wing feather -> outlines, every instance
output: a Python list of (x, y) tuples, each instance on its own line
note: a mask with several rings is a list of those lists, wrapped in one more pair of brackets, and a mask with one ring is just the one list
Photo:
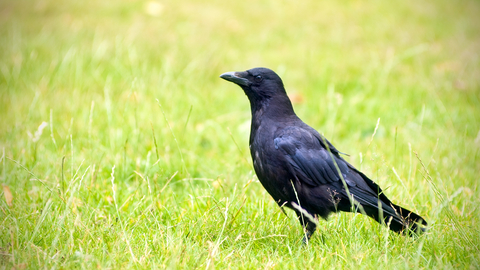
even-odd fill
[(338, 170), (345, 176), (349, 173), (349, 169), (345, 161), (339, 157), (337, 153), (331, 154), (328, 151), (322, 144), (317, 137), (312, 135), (309, 131), (298, 127), (285, 130), (274, 139), (275, 148), (283, 154), (293, 170), (293, 172), (299, 180), (313, 186), (323, 185), (334, 182), (340, 181)]

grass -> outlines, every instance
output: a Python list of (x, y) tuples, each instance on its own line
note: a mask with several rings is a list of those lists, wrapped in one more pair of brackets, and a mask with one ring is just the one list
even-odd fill
[[(300, 1), (136, 1), (6, 1), (0, 2), (0, 180), (3, 186), (0, 196), (0, 269), (78, 268), (83, 269), (101, 268), (302, 269), (412, 269), (480, 269), (479, 253), (480, 192), (478, 183), (480, 138), (480, 4), (476, 1)], [(243, 70), (257, 66), (268, 66), (281, 74), (299, 116), (326, 135), (340, 151), (350, 153), (349, 161), (381, 185), (391, 200), (426, 217), (431, 226), (427, 233), (415, 239), (396, 235), (367, 217), (349, 213), (336, 214), (321, 223), (308, 248), (300, 246), (302, 231), (292, 212), (286, 218), (258, 182), (252, 168), (248, 148), (250, 111), (248, 101), (240, 89), (217, 78), (224, 71)]]

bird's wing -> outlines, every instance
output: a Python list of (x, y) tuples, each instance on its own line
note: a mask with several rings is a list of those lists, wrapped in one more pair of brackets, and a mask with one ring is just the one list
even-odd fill
[(274, 139), (275, 148), (283, 154), (290, 166), (290, 170), (295, 174), (296, 178), (305, 183), (312, 186), (317, 186), (339, 181), (341, 180), (339, 172), (341, 172), (342, 176), (346, 181), (348, 185), (355, 185), (356, 182), (348, 181), (347, 176), (350, 170), (346, 162), (338, 156), (338, 153), (333, 153), (324, 147), (317, 135), (301, 127), (289, 127), (277, 133)]

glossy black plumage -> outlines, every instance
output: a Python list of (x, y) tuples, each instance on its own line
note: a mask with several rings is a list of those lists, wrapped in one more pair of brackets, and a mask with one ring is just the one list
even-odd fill
[(326, 219), (331, 212), (344, 211), (349, 212), (356, 209), (382, 223), (382, 218), (392, 231), (400, 232), (408, 228), (413, 231), (424, 231), (427, 224), (423, 218), (412, 212), (394, 204), (387, 198), (378, 185), (342, 158), (339, 151), (324, 137), (297, 117), (279, 76), (271, 70), (266, 68), (256, 68), (241, 72), (229, 72), (222, 74), (221, 78), (235, 83), (242, 88), (250, 101), (252, 117), (250, 139), (250, 149), (255, 171), (261, 183), (280, 207), (287, 206), (296, 212), (306, 232), (306, 242), (315, 231), (318, 216)]

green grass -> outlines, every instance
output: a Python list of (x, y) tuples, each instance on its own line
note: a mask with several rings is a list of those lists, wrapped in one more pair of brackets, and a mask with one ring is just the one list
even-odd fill
[[(52, 1), (0, 1), (0, 180), (3, 186), (0, 196), (0, 268), (59, 269), (125, 268), (306, 269), (476, 269), (480, 268), (480, 200), (479, 181), (480, 161), (480, 5), (477, 1), (218, 1)], [(426, 217), (431, 230), (416, 239), (393, 234), (366, 216), (348, 213), (333, 214), (328, 221), (322, 221), (308, 248), (301, 245), (302, 229), (290, 211), (286, 218), (257, 180), (250, 162), (248, 147), (250, 107), (241, 89), (218, 78), (224, 71), (243, 70), (258, 66), (271, 67), (281, 75), (299, 116), (328, 137), (339, 150), (351, 154), (347, 159), (381, 185), (391, 200)], [(34, 134), (43, 121), (47, 123), (42, 133)]]

